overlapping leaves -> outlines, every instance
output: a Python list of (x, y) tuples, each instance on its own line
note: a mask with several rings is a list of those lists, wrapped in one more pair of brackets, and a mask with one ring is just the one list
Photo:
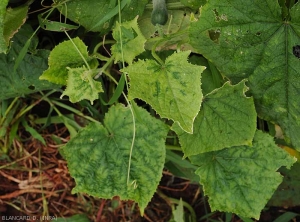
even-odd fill
[(86, 45), (78, 37), (71, 40), (64, 41), (56, 46), (51, 52), (48, 60), (49, 68), (45, 71), (43, 73), (40, 77), (40, 79), (49, 81), (58, 84), (66, 85), (68, 77), (68, 71), (67, 67), (72, 68), (82, 67), (85, 63), (83, 59), (84, 59), (88, 62), (93, 62), (94, 60), (93, 58), (89, 57)]
[(275, 145), (272, 137), (260, 131), (257, 131), (254, 138), (252, 147), (246, 146), (240, 146), (234, 147), (190, 157), (193, 164), (200, 166), (196, 173), (201, 177), (201, 182), (204, 186), (205, 194), (209, 196), (209, 203), (212, 210), (219, 210), (227, 212), (233, 212), (241, 216), (259, 218), (260, 212), (266, 204), (278, 186), (282, 181), (282, 176), (276, 171), (282, 166), (287, 166), (289, 169), (296, 159), (292, 157), (286, 152)]
[(115, 61), (124, 61), (130, 64), (132, 64), (132, 62), (135, 58), (137, 56), (143, 52), (144, 51), (144, 45), (146, 41), (145, 37), (142, 34), (138, 26), (137, 21), (137, 16), (134, 20), (122, 23), (121, 25), (117, 22), (112, 34), (113, 34), (114, 39), (118, 42), (112, 46), (112, 53), (115, 57)]
[(175, 123), (172, 128), (178, 135), (185, 156), (189, 156), (207, 152), (219, 150), (228, 147), (240, 145), (251, 145), (256, 128), (256, 113), (253, 100), (252, 98), (247, 98), (244, 94), (247, 89), (245, 85), (245, 81), (243, 81), (238, 84), (233, 86), (228, 82), (222, 87), (213, 91), (204, 97), (200, 112), (196, 118), (194, 124), (194, 130), (192, 135), (185, 132)]
[[(191, 25), (190, 34), (191, 44), (207, 58), (213, 62), (223, 74), (234, 82), (238, 82), (242, 79), (249, 77), (250, 90), (253, 94), (259, 115), (268, 120), (278, 123), (284, 131), (287, 141), (292, 143), (296, 148), (300, 149), (300, 122), (299, 117), (300, 113), (298, 104), (300, 103), (300, 83), (299, 79), (300, 71), (300, 66), (299, 59), (293, 54), (293, 47), (299, 45), (300, 39), (300, 2), (296, 3), (289, 12), (289, 16), (283, 16), (277, 1), (269, 0), (263, 1), (246, 1), (241, 4), (239, 0), (233, 0), (223, 1), (211, 0), (201, 9), (201, 16), (199, 20)], [(284, 20), (289, 17), (291, 20)]]
[(193, 133), (193, 122), (199, 111), (202, 97), (200, 77), (204, 67), (193, 65), (187, 62), (187, 58), (190, 53), (189, 51), (175, 53), (168, 57), (163, 65), (159, 64), (153, 60), (141, 60), (123, 69), (122, 71), (128, 73), (130, 80), (129, 99), (138, 98), (143, 100), (152, 106), (161, 117), (165, 117), (179, 123), (180, 127), (185, 131), (189, 133)]
[(131, 199), (138, 203), (142, 212), (152, 197), (160, 180), (165, 158), (165, 140), (168, 129), (161, 121), (151, 117), (149, 113), (143, 109), (135, 106), (134, 110), (136, 118), (135, 140), (132, 153), (131, 160), (129, 184), (127, 184), (127, 171), (129, 166), (130, 150), (134, 133), (132, 115), (130, 109), (119, 104), (110, 108), (104, 119), (104, 125), (97, 123), (92, 123), (77, 134), (64, 148), (64, 152), (68, 161), (68, 165), (71, 175), (75, 178), (76, 186), (72, 192), (83, 192), (95, 196), (103, 198), (111, 198), (118, 195), (123, 200)]
[(47, 69), (47, 57), (50, 55), (48, 50), (36, 50), (37, 42), (37, 38), (33, 36), (29, 49), (31, 53), (25, 54), (23, 60), (19, 62), (19, 67), (14, 71), (16, 60), (27, 39), (30, 38), (33, 32), (30, 26), (24, 25), (13, 38), (11, 46), (9, 51), (7, 54), (1, 53), (0, 56), (0, 80), (0, 100), (24, 95), (43, 90), (47, 90), (57, 88), (61, 86), (59, 85), (53, 84), (46, 81), (39, 80), (39, 76), (41, 75), (43, 71)]

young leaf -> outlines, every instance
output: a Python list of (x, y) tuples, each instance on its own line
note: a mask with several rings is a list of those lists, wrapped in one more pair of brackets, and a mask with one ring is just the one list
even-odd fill
[[(145, 51), (144, 49), (144, 45), (146, 41), (145, 37), (142, 34), (138, 26), (137, 21), (137, 16), (134, 20), (122, 23), (121, 25), (117, 22), (115, 27), (113, 30), (113, 38), (118, 42), (111, 47), (112, 53), (115, 57), (115, 62), (120, 61), (122, 61), (122, 53), (123, 51), (124, 61), (130, 64), (132, 64), (133, 59), (138, 55)], [(121, 30), (122, 35), (120, 37), (120, 28)], [(122, 43), (122, 49), (121, 46), (121, 41)]]
[(178, 205), (172, 212), (173, 216), (173, 221), (176, 222), (184, 222), (184, 209), (182, 199), (181, 197)]
[[(59, 84), (66, 85), (68, 77), (68, 72), (67, 67), (74, 68), (81, 67), (85, 64), (81, 54), (87, 62), (92, 62), (93, 58), (89, 56), (87, 50), (87, 46), (77, 37), (71, 40), (73, 41), (68, 40), (63, 42), (58, 45), (50, 52), (49, 61), (49, 68), (45, 71), (43, 73), (40, 77), (41, 80), (47, 80), (54, 83)], [(74, 47), (73, 42), (75, 45)], [(80, 52), (79, 54), (78, 49)]]
[(63, 93), (61, 97), (65, 95), (69, 96), (70, 101), (73, 103), (78, 102), (84, 99), (89, 99), (92, 105), (93, 101), (97, 99), (100, 92), (103, 92), (103, 90), (100, 82), (95, 81), (93, 78), (94, 75), (96, 75), (97, 71), (96, 69), (89, 70), (85, 67), (81, 67), (79, 68), (67, 68), (68, 70), (68, 74), (67, 87)]
[(205, 67), (193, 65), (186, 61), (191, 51), (186, 51), (173, 54), (167, 58), (164, 65), (159, 64), (153, 60), (141, 60), (123, 69), (123, 72), (128, 73), (130, 80), (129, 99), (137, 98), (142, 99), (152, 106), (161, 117), (165, 117), (173, 120), (178, 123), (183, 130), (189, 133), (193, 133), (193, 122), (199, 111), (202, 98), (200, 76)]
[(209, 196), (209, 203), (212, 211), (217, 210), (232, 212), (244, 217), (252, 217), (259, 220), (260, 213), (278, 186), (282, 181), (282, 176), (277, 171), (282, 166), (286, 166), (290, 168), (296, 160), (286, 152), (275, 145), (272, 137), (260, 131), (257, 131), (253, 141), (253, 147), (245, 146), (232, 147), (218, 151), (215, 151), (191, 157), (192, 163), (200, 166), (196, 173), (201, 177), (201, 182), (204, 186), (205, 194)]
[(75, 179), (76, 183), (73, 193), (80, 192), (84, 192), (91, 195), (103, 198), (111, 198), (118, 195), (123, 200), (131, 199), (138, 202), (142, 213), (154, 194), (160, 180), (165, 158), (165, 139), (167, 135), (168, 129), (162, 122), (150, 116), (148, 112), (141, 108), (135, 106), (136, 124), (135, 140), (131, 159), (130, 176), (130, 184), (127, 184), (127, 176), (128, 164), (133, 133), (133, 123), (131, 111), (128, 107), (119, 104), (110, 108), (104, 119), (104, 125), (97, 123), (92, 123), (79, 132), (75, 138), (71, 139), (64, 149), (70, 172)]
[(234, 82), (238, 82), (242, 79), (249, 77), (249, 82), (250, 90), (253, 94), (258, 114), (265, 119), (277, 123), (284, 131), (287, 141), (292, 143), (299, 150), (300, 148), (300, 125), (298, 104), (300, 104), (300, 85), (299, 81), (300, 69), (300, 65), (299, 58), (293, 54), (294, 47), (300, 43), (300, 2), (296, 3), (290, 10), (290, 21), (282, 20), (281, 9), (277, 1), (272, 0), (260, 1), (245, 1), (235, 0), (225, 1), (211, 0), (201, 10), (201, 15), (198, 21), (191, 24), (190, 33), (191, 44), (207, 58), (214, 63), (221, 72), (224, 75)]
[(256, 113), (254, 105), (253, 98), (246, 97), (244, 93), (248, 89), (245, 85), (245, 81), (242, 81), (238, 84), (233, 86), (228, 83), (230, 82), (225, 83), (222, 87), (213, 91), (205, 96), (203, 100), (201, 109), (194, 123), (194, 134), (189, 134), (185, 132), (176, 124), (171, 127), (178, 135), (185, 156), (189, 156), (207, 152), (219, 150), (228, 147), (242, 145), (251, 145), (256, 129)]

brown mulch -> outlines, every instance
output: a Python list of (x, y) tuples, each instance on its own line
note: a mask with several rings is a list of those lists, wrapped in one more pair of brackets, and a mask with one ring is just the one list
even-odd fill
[(63, 145), (56, 145), (53, 139), (52, 135), (54, 135), (64, 143), (68, 142), (67, 132), (67, 128), (54, 126), (55, 129), (51, 132), (42, 132), (42, 135), (46, 142), (46, 146), (37, 140), (31, 137), (24, 131), (20, 131), (19, 139), (14, 141), (7, 156), (9, 160), (3, 156), (0, 161), (0, 216), (30, 216), (30, 218), (48, 215), (58, 217), (69, 217), (76, 214), (86, 214), (91, 221), (153, 221), (157, 222), (162, 221), (168, 221), (172, 213), (171, 208), (168, 203), (157, 195), (153, 199), (145, 210), (144, 217), (141, 217), (138, 206), (132, 201), (120, 201), (117, 196), (111, 200), (107, 200), (96, 198), (82, 194), (72, 194), (71, 191), (75, 184), (74, 180), (69, 174), (66, 162), (59, 153), (59, 148)]

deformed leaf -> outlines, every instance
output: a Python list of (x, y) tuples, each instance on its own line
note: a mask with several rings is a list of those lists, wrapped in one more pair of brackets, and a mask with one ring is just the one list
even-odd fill
[(276, 171), (282, 166), (291, 167), (296, 160), (286, 152), (275, 145), (272, 137), (260, 131), (257, 131), (253, 141), (253, 147), (245, 146), (239, 146), (197, 155), (190, 158), (192, 162), (200, 167), (196, 172), (201, 178), (201, 182), (204, 186), (204, 192), (209, 198), (209, 203), (212, 211), (217, 210), (228, 212), (232, 212), (244, 217), (252, 217), (259, 220), (261, 211), (267, 203), (278, 186), (282, 181), (282, 176)]
[[(117, 22), (112, 34), (114, 39), (118, 42), (114, 44), (111, 49), (112, 53), (115, 57), (115, 61), (121, 61), (124, 57), (124, 61), (130, 64), (132, 64), (133, 59), (140, 54), (145, 51), (144, 49), (144, 45), (146, 41), (145, 37), (142, 34), (138, 26), (137, 21), (137, 16), (134, 20), (122, 23), (121, 25)], [(120, 29), (122, 34), (120, 37)], [(122, 42), (122, 46), (121, 48), (121, 44)]]
[(201, 66), (193, 65), (187, 62), (187, 58), (191, 51), (186, 51), (173, 54), (167, 58), (164, 65), (159, 64), (153, 60), (141, 60), (123, 69), (123, 72), (128, 73), (130, 80), (129, 99), (140, 98), (152, 106), (161, 117), (171, 119), (179, 124), (182, 129), (189, 133), (193, 133), (193, 122), (199, 111), (201, 103), (202, 97), (200, 77), (202, 72), (205, 68)]
[(87, 46), (77, 37), (73, 39), (65, 41), (56, 46), (50, 53), (48, 64), (49, 64), (49, 68), (45, 71), (43, 73), (40, 77), (41, 80), (47, 80), (54, 83), (59, 84), (65, 85), (67, 83), (68, 75), (68, 71), (67, 67), (74, 68), (81, 67), (85, 64), (81, 54), (87, 62), (94, 62), (93, 58), (88, 56)]
[(165, 158), (165, 141), (168, 131), (168, 127), (158, 120), (150, 116), (150, 114), (142, 108), (135, 106), (135, 136), (134, 145), (132, 151), (129, 179), (129, 185), (127, 182), (127, 175), (129, 164), (130, 153), (133, 136), (133, 118), (129, 108), (119, 104), (110, 108), (104, 119), (104, 125), (97, 123), (92, 123), (79, 132), (64, 148), (65, 153), (71, 175), (75, 178), (76, 186), (73, 190), (73, 193), (82, 192), (98, 197), (105, 198), (111, 198), (118, 195), (122, 200), (133, 200), (137, 202), (142, 213), (152, 197), (160, 180)]
[(191, 45), (204, 55), (209, 60), (213, 62), (221, 72), (225, 76), (235, 83), (245, 78), (249, 78), (249, 82), (250, 90), (253, 95), (259, 116), (269, 121), (275, 122), (282, 128), (285, 134), (286, 140), (299, 150), (300, 148), (300, 121), (299, 117), (300, 91), (300, 64), (299, 59), (294, 53), (295, 46), (299, 45), (300, 39), (300, 2), (297, 2), (289, 11), (289, 16), (282, 15), (281, 8), (277, 1), (272, 0), (260, 1), (247, 1), (233, 0), (226, 1), (210, 0), (201, 10), (201, 15), (198, 21), (191, 24), (190, 33)]
[(89, 70), (85, 67), (75, 68), (69, 68), (68, 66), (68, 74), (67, 87), (63, 93), (62, 96), (67, 95), (72, 103), (78, 102), (84, 99), (89, 99), (92, 105), (94, 100), (98, 99), (99, 93), (104, 91), (103, 90), (101, 84), (101, 83), (94, 80), (93, 77), (97, 72), (97, 70), (95, 69)]
[(245, 81), (241, 81), (239, 84), (231, 86), (229, 82), (225, 83), (222, 87), (213, 91), (205, 96), (203, 100), (201, 109), (194, 123), (194, 134), (189, 134), (185, 132), (176, 124), (171, 127), (177, 134), (185, 156), (189, 156), (207, 152), (219, 150), (228, 147), (242, 145), (251, 145), (256, 129), (256, 113), (254, 105), (253, 98), (246, 97), (244, 93), (248, 89), (245, 85)]

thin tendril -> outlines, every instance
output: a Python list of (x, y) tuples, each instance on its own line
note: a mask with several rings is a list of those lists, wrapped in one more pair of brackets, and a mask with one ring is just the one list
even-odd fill
[[(132, 158), (132, 154), (135, 140), (136, 132), (136, 127), (135, 118), (131, 103), (130, 102), (124, 92), (123, 93), (123, 94), (125, 98), (132, 115), (133, 127), (133, 133), (132, 142), (131, 144), (129, 158), (127, 176), (127, 185), (131, 184), (130, 183), (129, 180), (130, 176), (131, 162)], [(122, 40), (122, 36), (121, 23), (122, 25), (121, 16), (121, 7), (120, 0), (118, 0), (119, 14), (119, 21), (120, 27), (119, 25), (120, 41), (121, 54), (122, 58), (122, 66), (125, 67), (124, 57)], [(125, 75), (125, 79), (127, 91), (128, 91), (128, 83)]]

